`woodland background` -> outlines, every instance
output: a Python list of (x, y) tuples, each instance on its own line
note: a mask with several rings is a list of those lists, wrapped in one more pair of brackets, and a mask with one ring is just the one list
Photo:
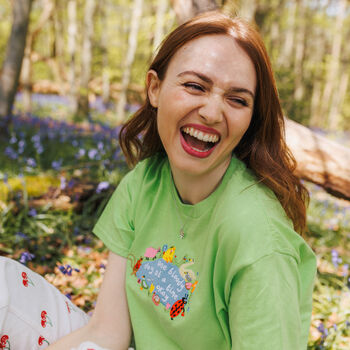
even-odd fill
[(143, 102), (145, 71), (160, 42), (170, 30), (196, 13), (218, 7), (231, 14), (241, 16), (256, 23), (263, 37), (271, 58), (284, 113), (299, 124), (289, 124), (296, 133), (287, 134), (288, 141), (302, 168), (297, 168), (302, 178), (313, 182), (305, 182), (312, 195), (308, 213), (309, 231), (305, 238), (318, 256), (318, 275), (315, 287), (312, 325), (310, 330), (309, 349), (350, 349), (350, 277), (349, 273), (350, 251), (350, 157), (350, 89), (349, 85), (350, 63), (350, 3), (346, 0), (228, 0), (224, 1), (204, 0), (0, 0), (0, 215), (0, 254), (15, 258), (39, 272), (59, 288), (78, 305), (88, 311), (92, 311), (106, 263), (106, 250), (91, 234), (91, 229), (109, 197), (127, 169), (117, 141), (118, 128)]

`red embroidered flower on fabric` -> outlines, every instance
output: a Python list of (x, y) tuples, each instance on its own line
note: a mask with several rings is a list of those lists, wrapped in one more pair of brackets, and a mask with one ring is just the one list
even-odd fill
[(28, 276), (26, 272), (22, 272), (22, 280), (23, 278), (22, 282), (25, 287), (28, 287), (29, 285), (30, 284), (34, 286), (34, 284)]
[(48, 316), (46, 311), (44, 309), (41, 313), (41, 324), (44, 329), (46, 326), (46, 324), (50, 324), (48, 325), (53, 326), (52, 322), (49, 316)]
[(49, 346), (50, 344), (43, 336), (39, 336), (38, 341), (38, 345), (40, 346), (44, 344), (44, 342), (48, 344)]
[(9, 337), (8, 335), (3, 335), (0, 339), (0, 349), (9, 350), (10, 350), (10, 346)]

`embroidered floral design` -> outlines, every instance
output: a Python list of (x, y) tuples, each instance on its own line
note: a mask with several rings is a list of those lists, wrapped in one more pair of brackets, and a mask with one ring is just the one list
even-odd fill
[(11, 349), (9, 340), (9, 336), (7, 335), (3, 335), (0, 339), (0, 349), (3, 350), (9, 350)]
[(30, 278), (28, 277), (27, 273), (23, 271), (21, 275), (22, 275), (22, 282), (25, 287), (28, 287), (29, 285), (29, 284), (33, 286), (34, 286), (34, 284)]
[(162, 304), (172, 320), (179, 315), (185, 316), (185, 311), (189, 312), (189, 303), (192, 295), (198, 283), (198, 274), (193, 271), (190, 266), (195, 264), (194, 259), (184, 256), (181, 260), (175, 255), (176, 247), (164, 245), (162, 249), (158, 248), (148, 247), (145, 252), (143, 257), (137, 258), (131, 254), (128, 257), (131, 262), (132, 271), (131, 275), (135, 275), (137, 282), (140, 286), (140, 290), (146, 290), (152, 301), (155, 306)]
[(44, 329), (48, 323), (52, 328), (53, 325), (51, 320), (49, 316), (48, 316), (46, 311), (44, 309), (41, 313), (41, 324)]
[(39, 336), (38, 341), (38, 345), (41, 346), (45, 343), (49, 345), (51, 344), (42, 336)]

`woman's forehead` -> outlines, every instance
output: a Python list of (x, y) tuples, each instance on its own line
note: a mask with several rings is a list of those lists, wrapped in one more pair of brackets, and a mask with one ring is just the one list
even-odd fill
[(194, 71), (208, 76), (212, 79), (217, 79), (221, 82), (229, 84), (233, 82), (237, 82), (244, 85), (251, 90), (255, 91), (256, 79), (256, 74), (254, 64), (248, 55), (238, 44), (234, 38), (229, 35), (223, 34), (214, 34), (199, 37), (192, 40), (183, 45), (175, 54), (172, 58), (168, 67), (166, 75), (176, 76), (181, 75), (187, 71)]

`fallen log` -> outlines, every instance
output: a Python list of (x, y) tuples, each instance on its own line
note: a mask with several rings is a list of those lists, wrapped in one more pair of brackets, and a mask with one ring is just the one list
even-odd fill
[(296, 174), (301, 178), (319, 185), (332, 195), (339, 198), (350, 200), (350, 148), (343, 146), (340, 144), (330, 140), (291, 120), (286, 118), (286, 140), (287, 144), (297, 161)]

